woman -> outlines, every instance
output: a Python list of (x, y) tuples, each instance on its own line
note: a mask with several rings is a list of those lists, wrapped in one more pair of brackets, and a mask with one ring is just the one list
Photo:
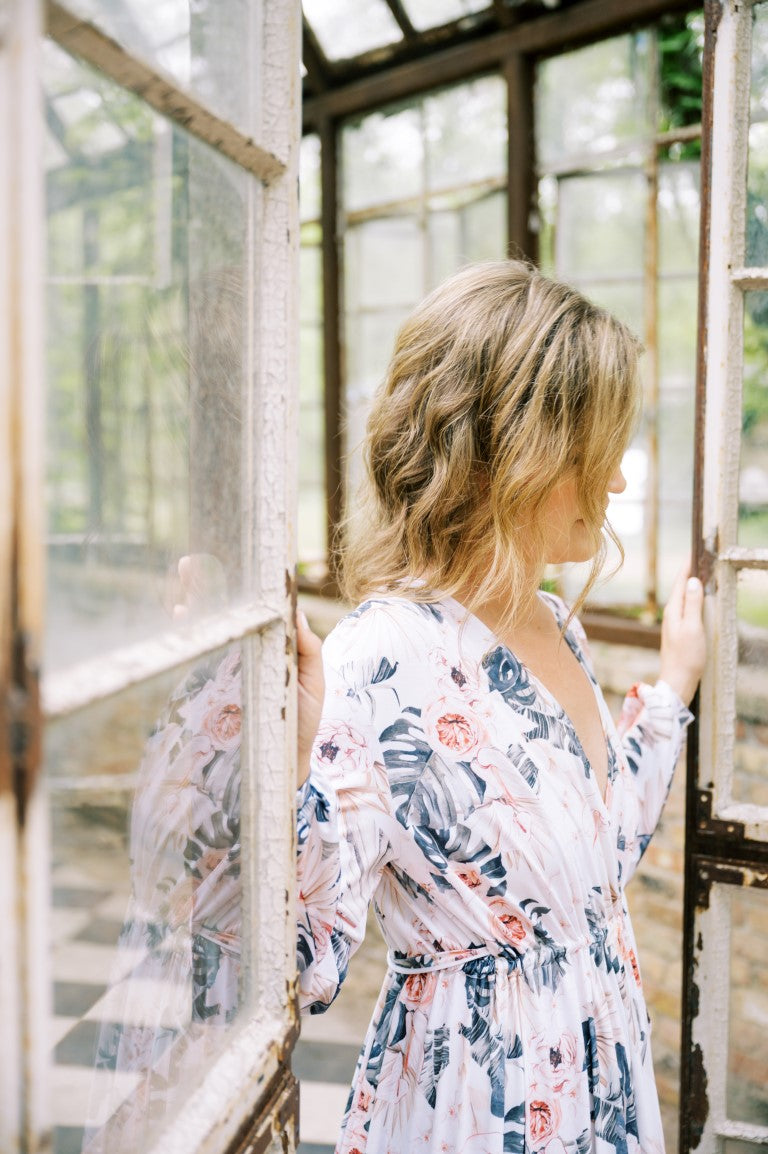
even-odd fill
[(383, 389), (374, 400), (366, 443), (368, 479), (365, 512), (343, 558), (347, 592), (362, 603), (331, 634), (323, 647), (326, 686), (322, 720), (309, 758), (321, 692), (316, 641), (300, 623), (299, 962), (303, 1007), (319, 1013), (332, 1003), (362, 936), (371, 899), (389, 948), (387, 974), (359, 1060), (337, 1152), (363, 1154), (663, 1151), (663, 1138), (649, 1046), (649, 1027), (624, 891), (657, 823), (681, 747), (704, 657), (701, 584), (681, 575), (664, 616), (660, 681), (631, 690), (617, 731), (592, 672), (581, 625), (558, 597), (539, 591), (545, 564), (593, 560), (588, 590), (601, 567), (607, 498), (626, 487), (619, 467), (638, 412), (637, 341), (615, 318), (525, 264), (509, 261), (467, 267), (430, 295), (402, 327)]

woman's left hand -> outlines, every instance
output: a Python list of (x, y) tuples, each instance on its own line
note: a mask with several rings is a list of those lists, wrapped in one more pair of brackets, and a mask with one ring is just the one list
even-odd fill
[(686, 705), (690, 704), (699, 682), (706, 659), (706, 641), (702, 618), (703, 602), (703, 586), (697, 578), (690, 576), (687, 566), (677, 577), (663, 615), (662, 628), (660, 677), (676, 692)]
[(320, 639), (311, 631), (305, 615), (300, 609), (296, 612), (296, 628), (298, 667), (298, 751), (297, 784), (300, 788), (309, 774), (311, 751), (320, 721), (324, 695), (324, 681)]

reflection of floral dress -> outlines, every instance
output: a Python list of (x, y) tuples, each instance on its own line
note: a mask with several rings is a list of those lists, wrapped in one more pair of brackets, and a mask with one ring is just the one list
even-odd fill
[(96, 1061), (97, 1074), (83, 1147), (90, 1154), (136, 1154), (148, 1147), (162, 1125), (182, 1106), (224, 1041), (224, 1029), (237, 1013), (240, 960), (241, 891), (240, 882), (240, 782), (241, 680), (239, 651), (235, 647), (199, 663), (172, 694), (165, 713), (145, 748), (131, 818), (131, 903), (118, 948), (114, 980), (107, 995)]
[[(309, 781), (299, 793), (299, 959), (304, 1007), (319, 1013), (333, 1000), (363, 933), (370, 898), (389, 948), (387, 974), (359, 1060), (337, 1151), (347, 1154), (494, 1154), (545, 1151), (549, 1154), (654, 1154), (664, 1149), (649, 1043), (649, 1026), (624, 890), (656, 826), (690, 715), (668, 685), (640, 686), (626, 699), (620, 738), (587, 662), (581, 627), (573, 621), (565, 639), (593, 682), (606, 733), (610, 769), (605, 802), (570, 721), (549, 693), (478, 620), (451, 599), (420, 606), (394, 596), (369, 600), (340, 624), (325, 643), (327, 695)], [(557, 598), (542, 595), (562, 623), (565, 608)]]

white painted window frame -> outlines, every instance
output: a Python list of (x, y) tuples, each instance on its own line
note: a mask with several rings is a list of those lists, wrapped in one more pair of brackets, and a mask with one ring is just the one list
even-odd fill
[[(702, 475), (702, 531), (705, 563), (709, 573), (704, 606), (710, 653), (699, 696), (699, 752), (698, 789), (711, 798), (711, 817), (728, 835), (756, 842), (768, 842), (768, 809), (733, 799), (733, 782), (738, 652), (736, 597), (739, 572), (745, 568), (768, 570), (768, 549), (748, 549), (738, 545), (738, 498), (742, 404), (744, 292), (768, 289), (768, 268), (744, 268), (748, 148), (750, 107), (752, 1), (722, 0), (715, 41), (712, 115), (709, 265), (706, 294), (704, 453)], [(695, 865), (699, 893), (707, 893), (694, 914), (694, 980), (698, 989), (697, 1010), (692, 1022), (691, 1051), (699, 1053), (708, 1106), (696, 1154), (720, 1154), (727, 1139), (768, 1145), (768, 1128), (727, 1117), (727, 1057), (729, 1049), (729, 1001), (731, 938), (731, 899), (737, 885), (767, 886), (767, 871), (745, 865), (737, 867), (701, 857)]]
[[(43, 30), (251, 174), (246, 284), (250, 324), (244, 368), (250, 386), (243, 426), (249, 444), (245, 535), (246, 567), (256, 601), (184, 632), (172, 632), (42, 680), (38, 721), (68, 715), (155, 674), (181, 666), (226, 643), (246, 638), (244, 667), (245, 730), (243, 736), (243, 783), (243, 957), (251, 959), (243, 989), (250, 1015), (153, 1149), (164, 1154), (221, 1154), (252, 1119), (254, 1108), (280, 1067), (294, 1028), (295, 931), (293, 902), (295, 771), (295, 668), (291, 659), (297, 456), (298, 238), (297, 160), (300, 131), (300, 6), (298, 0), (254, 0), (254, 31), (259, 40), (254, 78), (257, 118), (251, 138), (220, 119), (171, 81), (51, 0), (0, 0), (0, 149), (4, 163), (0, 167), (0, 599), (0, 672), (9, 674), (12, 631), (23, 630), (29, 669), (39, 669), (42, 632), (43, 568), (44, 260), (42, 140), (39, 45)], [(0, 902), (5, 954), (0, 993), (4, 1045), (0, 1051), (0, 1149), (9, 1153), (49, 1150), (49, 876), (46, 786), (36, 772), (21, 829), (12, 787), (0, 777)], [(293, 1149), (293, 1135), (274, 1135), (273, 1146)], [(13, 573), (24, 578), (15, 606), (11, 602)]]
[(745, 568), (768, 570), (768, 549), (747, 549), (738, 545), (738, 495), (741, 429), (743, 357), (744, 292), (752, 289), (768, 290), (768, 269), (744, 269), (751, 52), (751, 4), (738, 0), (724, 0), (715, 48), (713, 113), (709, 276), (707, 285), (706, 394), (702, 488), (702, 524), (704, 545), (712, 570), (705, 603), (711, 654), (700, 692), (700, 785), (710, 783), (713, 790), (713, 815), (727, 822), (744, 823), (746, 838), (768, 842), (768, 808), (740, 803), (732, 798), (733, 759), (736, 712), (736, 673), (737, 651), (736, 589), (739, 571)]

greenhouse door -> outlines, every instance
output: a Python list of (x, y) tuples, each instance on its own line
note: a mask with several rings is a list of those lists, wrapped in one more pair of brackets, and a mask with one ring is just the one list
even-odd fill
[(744, 1154), (768, 1146), (768, 95), (768, 3), (707, 2), (702, 235), (702, 276), (698, 418), (698, 570), (705, 578), (710, 657), (700, 693), (697, 733), (691, 740), (687, 830), (685, 972), (681, 1104), (681, 1152)]
[(297, 348), (297, 173), (300, 12), (296, 0), (54, 2), (0, 0), (0, 916), (0, 1150), (3, 1154), (292, 1152), (296, 1146), (297, 1088), (289, 1067), (296, 1030), (293, 910), (295, 731), (292, 643)]

